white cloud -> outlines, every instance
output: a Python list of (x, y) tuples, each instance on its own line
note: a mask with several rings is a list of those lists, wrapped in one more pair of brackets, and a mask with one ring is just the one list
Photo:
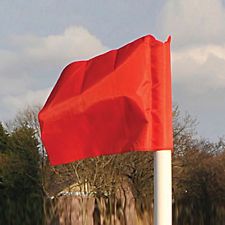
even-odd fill
[(199, 45), (211, 43), (219, 43), (224, 42), (225, 30), (224, 22), (225, 20), (225, 7), (221, 0), (181, 0), (167, 0), (161, 13), (160, 22), (160, 27), (163, 31), (163, 33), (170, 34), (173, 36), (174, 44), (176, 47), (183, 46), (190, 44), (199, 44)]
[[(41, 38), (41, 37), (38, 38), (34, 36), (28, 36), (21, 40), (25, 47), (24, 50), (28, 57), (31, 57), (38, 60), (52, 60), (57, 62), (59, 60), (65, 61), (77, 59), (81, 59), (88, 58), (100, 53), (106, 49), (98, 39), (87, 31), (84, 27), (68, 27), (62, 35), (50, 35), (46, 37)], [(27, 45), (27, 43), (31, 43), (31, 45)]]
[(31, 90), (27, 90), (27, 91), (20, 95), (7, 95), (2, 99), (1, 104), (2, 102), (8, 111), (12, 111), (12, 109), (17, 111), (23, 108), (24, 106), (29, 105), (37, 105), (41, 104), (42, 105), (47, 99), (47, 97), (50, 93), (50, 88), (46, 88), (48, 89), (39, 90), (35, 91)]
[(193, 84), (189, 86), (191, 90), (199, 93), (199, 91), (207, 91), (210, 89), (221, 88), (225, 88), (225, 45), (205, 45), (207, 46), (196, 47), (179, 50), (175, 50), (172, 55), (174, 74), (174, 81), (178, 83), (182, 83)]
[(206, 46), (188, 48), (175, 50), (172, 55), (173, 77), (173, 90), (174, 102), (178, 103), (181, 106), (182, 110), (186, 110), (194, 116), (196, 116), (199, 122), (199, 130), (201, 135), (215, 139), (219, 136), (224, 135), (224, 127), (225, 119), (224, 115), (225, 111), (225, 99), (224, 95), (225, 91), (225, 45), (204, 45)]
[(55, 35), (51, 35), (44, 37), (31, 34), (24, 35), (11, 37), (9, 40), (9, 44), (13, 47), (14, 51), (9, 50), (0, 52), (0, 58), (7, 58), (0, 65), (0, 69), (4, 66), (10, 66), (11, 63), (17, 61), (17, 64), (22, 63), (39, 63), (44, 64), (65, 63), (76, 60), (89, 58), (101, 53), (107, 49), (101, 42), (98, 38), (93, 35), (87, 30), (80, 26), (72, 26), (64, 30), (64, 34)]
[(7, 44), (8, 48), (6, 49), (0, 49), (0, 77), (1, 81), (0, 86), (0, 97), (1, 101), (0, 120), (7, 119), (26, 104), (42, 102), (44, 97), (47, 93), (47, 90), (54, 85), (61, 71), (66, 65), (72, 61), (89, 58), (101, 53), (107, 49), (98, 38), (93, 35), (87, 30), (80, 26), (72, 26), (64, 30), (64, 33), (56, 35), (49, 35), (44, 37), (35, 35), (33, 34), (10, 37)]
[(193, 47), (185, 49), (178, 50), (174, 52), (173, 57), (174, 60), (177, 61), (184, 59), (184, 58), (188, 59), (192, 59), (197, 62), (195, 63), (203, 64), (207, 61), (210, 56), (214, 56), (218, 58), (218, 59), (225, 60), (225, 45), (205, 45), (207, 46)]

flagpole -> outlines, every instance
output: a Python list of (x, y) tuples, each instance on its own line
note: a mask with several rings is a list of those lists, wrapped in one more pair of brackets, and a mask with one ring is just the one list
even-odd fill
[(171, 150), (162, 150), (154, 152), (154, 225), (172, 225), (172, 177), (171, 156)]

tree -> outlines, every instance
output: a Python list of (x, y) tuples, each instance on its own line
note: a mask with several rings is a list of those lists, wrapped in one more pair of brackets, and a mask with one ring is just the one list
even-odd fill
[(0, 125), (0, 153), (5, 152), (7, 149), (8, 138), (8, 134), (6, 130), (3, 126), (1, 122)]
[[(38, 144), (34, 130), (26, 125), (14, 127), (12, 131), (8, 132), (0, 127), (0, 137), (1, 143), (4, 143), (4, 150), (0, 154), (0, 175), (1, 179), (0, 212), (1, 215), (0, 220), (0, 224), (9, 224), (16, 225), (23, 221), (24, 225), (36, 224), (39, 225), (43, 223), (42, 190), (41, 185), (39, 161)], [(1, 141), (6, 140), (8, 141)]]

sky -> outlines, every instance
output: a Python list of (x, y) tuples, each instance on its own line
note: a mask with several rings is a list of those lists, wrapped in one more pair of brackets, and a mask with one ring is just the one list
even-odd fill
[(152, 34), (158, 39), (164, 41), (170, 34), (172, 37), (172, 70), (173, 92), (173, 103), (179, 105), (182, 112), (188, 113), (197, 119), (199, 136), (213, 140), (225, 136), (225, 0), (138, 0), (115, 0), (111, 1), (99, 0), (29, 0), (0, 0), (0, 7), (0, 121), (7, 121), (12, 119), (17, 113), (28, 105), (39, 104), (43, 105), (64, 67), (70, 62), (95, 56), (111, 49), (117, 48), (146, 34)]

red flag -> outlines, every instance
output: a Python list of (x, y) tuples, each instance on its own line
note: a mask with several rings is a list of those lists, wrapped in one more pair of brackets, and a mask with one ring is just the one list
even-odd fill
[(152, 36), (148, 35), (126, 45), (119, 49), (110, 51), (104, 54), (86, 61), (80, 61), (72, 63), (65, 68), (42, 110), (39, 112), (39, 117), (42, 139), (52, 165), (68, 163), (77, 160), (102, 155), (120, 153), (131, 151), (150, 151), (168, 149), (173, 149), (172, 126), (171, 82), (170, 59), (170, 38), (164, 43), (157, 40)]

